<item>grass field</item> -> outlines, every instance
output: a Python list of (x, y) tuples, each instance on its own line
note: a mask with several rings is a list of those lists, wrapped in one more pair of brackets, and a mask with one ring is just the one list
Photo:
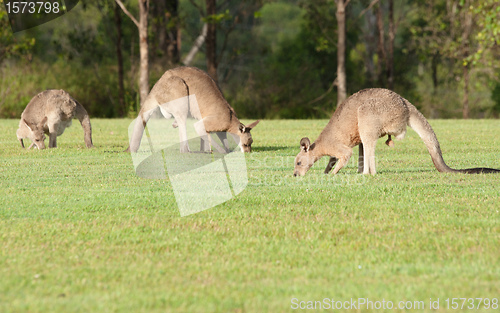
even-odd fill
[[(239, 196), (217, 207), (186, 217), (180, 217), (169, 180), (144, 180), (135, 175), (130, 155), (122, 152), (127, 147), (127, 128), (131, 120), (94, 120), (92, 124), (95, 149), (85, 149), (82, 130), (77, 121), (58, 140), (58, 149), (22, 150), (16, 139), (17, 120), (0, 120), (0, 312), (291, 312), (293, 307), (308, 305), (307, 301), (366, 299), (394, 304), (392, 310), (358, 307), (341, 311), (471, 312), (459, 301), (457, 310), (447, 309), (446, 298), (452, 306), (452, 298), (500, 298), (500, 175), (441, 174), (435, 170), (423, 143), (413, 130), (391, 150), (379, 140), (376, 153), (378, 174), (373, 177), (356, 174), (357, 149), (348, 167), (335, 176), (322, 174), (327, 158), (315, 165), (304, 178), (292, 177), (293, 162), (300, 138), (307, 136), (314, 140), (326, 124), (326, 120), (302, 121), (263, 121), (253, 130), (254, 152), (247, 156), (249, 185)], [(456, 168), (481, 166), (500, 168), (500, 120), (436, 120), (430, 122), (438, 135), (447, 165)], [(440, 299), (439, 309), (431, 309), (428, 301)], [(413, 309), (397, 310), (400, 300), (406, 306)], [(487, 312), (498, 312), (492, 301)]]

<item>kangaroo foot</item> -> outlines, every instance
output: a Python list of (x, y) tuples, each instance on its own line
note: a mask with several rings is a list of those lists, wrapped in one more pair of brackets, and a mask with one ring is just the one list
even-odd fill
[(391, 135), (389, 135), (387, 141), (384, 143), (388, 146), (392, 148), (394, 147), (394, 142), (391, 137)]

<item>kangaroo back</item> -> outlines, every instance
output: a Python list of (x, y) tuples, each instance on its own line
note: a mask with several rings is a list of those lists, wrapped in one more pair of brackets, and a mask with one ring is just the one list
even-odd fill
[(211, 116), (217, 117), (219, 125), (226, 129), (230, 127), (231, 121), (239, 123), (236, 118), (236, 113), (223, 96), (222, 92), (216, 82), (206, 73), (198, 68), (190, 67), (179, 67), (167, 71), (166, 75), (179, 77), (183, 79), (188, 88), (188, 93), (191, 95), (195, 95), (199, 106), (200, 118), (203, 118)]
[(483, 173), (499, 173), (500, 170), (489, 168), (480, 168), (458, 169), (450, 168), (444, 161), (438, 140), (431, 126), (422, 114), (408, 101), (404, 99), (410, 113), (409, 121), (409, 125), (421, 138), (425, 144), (436, 168), (439, 172), (460, 173), (474, 174)]

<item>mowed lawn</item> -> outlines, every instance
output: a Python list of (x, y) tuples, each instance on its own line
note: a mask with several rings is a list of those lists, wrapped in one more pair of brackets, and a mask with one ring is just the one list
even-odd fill
[[(357, 147), (348, 167), (335, 176), (322, 174), (328, 158), (315, 165), (305, 177), (293, 178), (293, 161), (302, 137), (316, 138), (328, 120), (263, 121), (253, 130), (254, 152), (246, 156), (249, 184), (243, 192), (228, 202), (197, 214), (180, 217), (169, 180), (150, 180), (136, 177), (130, 154), (121, 152), (127, 147), (129, 120), (92, 119), (94, 149), (85, 149), (82, 130), (77, 120), (58, 140), (58, 149), (24, 150), (16, 139), (17, 120), (0, 120), (0, 312), (289, 312), (302, 300), (302, 308), (310, 301), (365, 299), (372, 301), (392, 301), (394, 309), (350, 308), (342, 311), (390, 311), (461, 312), (446, 308), (446, 299), (457, 298), (500, 298), (500, 175), (441, 174), (437, 172), (423, 143), (412, 129), (393, 149), (384, 145), (385, 139), (379, 140), (376, 152), (378, 173), (374, 177), (357, 174)], [(452, 168), (483, 167), (500, 168), (500, 120), (431, 120), (447, 162)], [(400, 301), (411, 304), (422, 300), (423, 308), (402, 310), (396, 308)], [(439, 309), (430, 309), (430, 299), (440, 301)], [(491, 308), (482, 312), (499, 312)]]

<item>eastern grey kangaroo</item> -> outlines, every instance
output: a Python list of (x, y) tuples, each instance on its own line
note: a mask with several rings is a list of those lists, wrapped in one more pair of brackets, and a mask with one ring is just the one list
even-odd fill
[[(253, 141), (250, 130), (256, 126), (258, 121), (246, 126), (239, 121), (234, 110), (225, 99), (216, 83), (208, 74), (201, 70), (193, 67), (179, 67), (166, 71), (154, 86), (144, 102), (138, 116), (130, 141), (129, 151), (135, 152), (138, 150), (145, 127), (154, 110), (160, 106), (162, 114), (166, 117), (175, 117), (174, 127), (179, 127), (180, 148), (181, 152), (190, 152), (187, 142), (186, 123), (188, 115), (200, 121), (194, 124), (199, 137), (206, 138), (208, 142), (202, 141), (202, 150), (210, 151), (210, 137), (206, 133), (217, 132), (223, 144), (226, 139), (222, 132), (229, 132), (239, 137), (239, 144), (243, 152), (251, 152), (251, 145)], [(196, 96), (197, 108), (193, 103), (191, 96)]]
[(359, 151), (358, 172), (365, 174), (375, 174), (375, 146), (377, 139), (389, 134), (389, 140), (385, 143), (392, 147), (391, 134), (400, 140), (404, 138), (407, 125), (415, 130), (424, 142), (429, 152), (436, 169), (440, 172), (467, 173), (498, 173), (500, 170), (488, 168), (453, 169), (445, 164), (438, 140), (432, 128), (423, 115), (408, 101), (396, 93), (386, 89), (364, 89), (347, 98), (336, 110), (328, 123), (315, 142), (311, 144), (309, 138), (302, 138), (300, 142), (301, 150), (295, 159), (294, 176), (303, 176), (317, 160), (326, 155), (330, 156), (330, 160), (325, 170), (327, 174), (335, 164), (333, 172), (335, 174), (346, 165), (352, 154), (352, 148), (359, 144)]
[(29, 149), (35, 146), (39, 149), (45, 149), (45, 134), (49, 134), (49, 149), (57, 146), (56, 140), (58, 136), (62, 135), (65, 129), (70, 126), (74, 117), (78, 118), (84, 131), (84, 140), (87, 148), (93, 147), (91, 135), (91, 126), (89, 117), (84, 107), (73, 98), (65, 90), (46, 90), (33, 97), (26, 107), (22, 114), (17, 133), (17, 137), (24, 149), (23, 138), (29, 138), (32, 142)]

